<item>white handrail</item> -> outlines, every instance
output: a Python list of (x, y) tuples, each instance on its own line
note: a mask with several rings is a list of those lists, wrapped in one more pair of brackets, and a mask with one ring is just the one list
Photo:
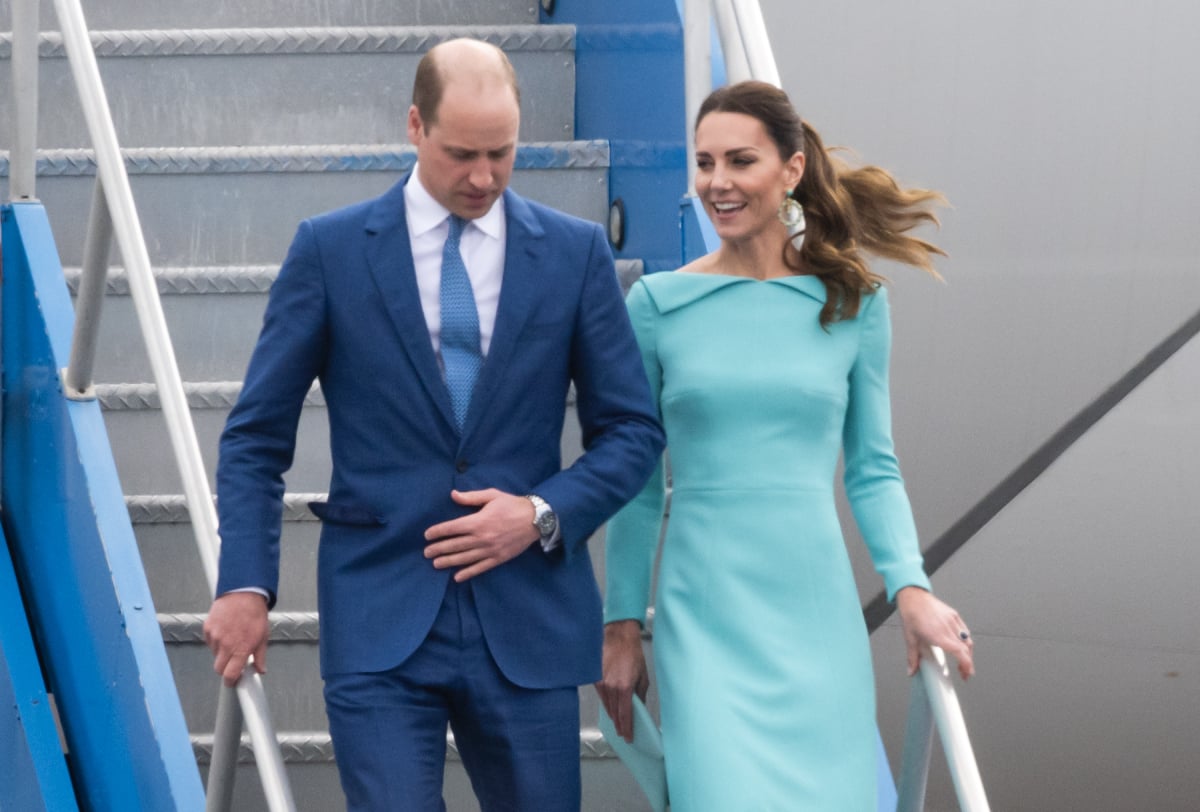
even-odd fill
[[(153, 372), (186, 497), (195, 538), (210, 589), (215, 589), (219, 548), (216, 511), (153, 274), (146, 245), (94, 53), (79, 0), (54, 0), (64, 45), (95, 152), (99, 184), (111, 215), (112, 227), (124, 261), (131, 294)], [(242, 678), (236, 690), (244, 712), (269, 809), (273, 812), (293, 812), (295, 808), (260, 680)], [(14, 7), (14, 56), (34, 52), (32, 85), (36, 89), (38, 33), (35, 0), (16, 0)], [(36, 138), (36, 108), (18, 100), (19, 120), (16, 131)], [(13, 83), (19, 98), (30, 80), (23, 73), (22, 84)], [(33, 140), (20, 146), (33, 156)], [(27, 160), (14, 153), (14, 160)]]
[(962, 812), (986, 812), (990, 809), (944, 652), (939, 647), (932, 647), (932, 656), (922, 657), (919, 674), (913, 680), (898, 794), (897, 812), (918, 812), (923, 809), (932, 743), (932, 734), (935, 727), (940, 735), (948, 767)]

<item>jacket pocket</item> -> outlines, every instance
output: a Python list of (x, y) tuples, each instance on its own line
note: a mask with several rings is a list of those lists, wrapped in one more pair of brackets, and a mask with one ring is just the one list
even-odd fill
[(363, 506), (358, 505), (334, 503), (323, 501), (311, 501), (307, 504), (314, 514), (325, 523), (361, 526), (381, 526), (385, 524), (384, 519), (373, 511)]

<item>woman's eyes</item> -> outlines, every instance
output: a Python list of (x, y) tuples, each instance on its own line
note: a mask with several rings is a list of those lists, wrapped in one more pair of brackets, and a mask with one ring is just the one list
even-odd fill
[[(736, 157), (729, 160), (729, 163), (738, 167), (744, 167), (752, 165), (757, 162), (755, 158), (751, 157)], [(698, 169), (708, 171), (714, 167), (714, 162), (710, 160), (698, 160), (696, 164)]]

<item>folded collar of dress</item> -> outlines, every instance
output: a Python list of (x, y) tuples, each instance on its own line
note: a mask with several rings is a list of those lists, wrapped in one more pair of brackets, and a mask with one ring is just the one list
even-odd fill
[(759, 280), (748, 277), (716, 274), (681, 272), (664, 272), (647, 275), (641, 280), (659, 312), (664, 313), (686, 306), (719, 290), (738, 284), (779, 285), (792, 289), (813, 299), (823, 305), (826, 300), (826, 289), (820, 279), (811, 275), (798, 275)]

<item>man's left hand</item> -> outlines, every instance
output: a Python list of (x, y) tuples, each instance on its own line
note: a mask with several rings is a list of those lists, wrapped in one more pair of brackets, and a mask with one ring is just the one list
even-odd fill
[(480, 508), (475, 513), (435, 525), (426, 530), (425, 539), (431, 542), (424, 550), (425, 557), (432, 560), (435, 568), (442, 569), (453, 567), (461, 568), (453, 577), (460, 583), (513, 559), (540, 538), (534, 523), (534, 507), (528, 499), (493, 489), (478, 491), (451, 491), (451, 497), (458, 504)]

